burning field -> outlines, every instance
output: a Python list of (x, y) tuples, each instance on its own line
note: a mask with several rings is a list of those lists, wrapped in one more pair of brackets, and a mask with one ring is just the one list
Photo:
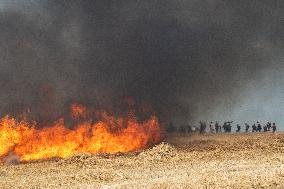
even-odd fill
[(63, 118), (58, 120), (55, 124), (49, 127), (44, 127), (40, 126), (34, 121), (29, 123), (25, 118), (19, 120), (9, 116), (4, 117), (0, 121), (0, 157), (3, 157), (11, 155), (18, 157), (20, 161), (27, 161), (54, 158), (57, 157), (64, 158), (69, 157), (78, 153), (96, 153), (100, 152), (105, 153), (131, 152), (147, 148), (161, 140), (161, 130), (157, 119), (155, 116), (151, 116), (148, 120), (142, 122), (138, 122), (133, 112), (129, 112), (125, 117), (118, 117), (112, 116), (107, 113), (102, 111), (96, 113), (99, 120), (95, 121), (89, 118), (87, 108), (79, 104), (71, 104), (71, 116), (77, 124), (71, 129), (66, 126)]
[(0, 0), (0, 184), (0, 188), (133, 188), (235, 188), (284, 187), (284, 133), (222, 134), (210, 135), (167, 136), (165, 132), (170, 125), (179, 125), (179, 132), (184, 133), (186, 127), (188, 131), (200, 121), (232, 121), (237, 124), (272, 121), (277, 124), (277, 132), (283, 130), (284, 53), (284, 24), (284, 1), (253, 0), (249, 1), (172, 1), (134, 0), (128, 1), (70, 0), (66, 1), (34, 0)]
[(103, 153), (96, 154), (84, 153), (78, 153), (67, 158), (55, 158), (47, 160), (39, 160), (31, 162), (24, 162), (17, 165), (12, 165), (2, 164), (0, 168), (0, 182), (1, 188), (96, 188), (100, 187), (133, 188), (232, 188), (280, 188), (284, 186), (284, 168), (283, 164), (284, 160), (283, 147), (284, 149), (283, 133), (277, 133), (273, 135), (272, 133), (250, 133), (248, 134), (229, 134), (178, 136), (171, 136), (166, 138), (164, 142), (157, 145), (151, 148), (134, 152), (109, 154)]

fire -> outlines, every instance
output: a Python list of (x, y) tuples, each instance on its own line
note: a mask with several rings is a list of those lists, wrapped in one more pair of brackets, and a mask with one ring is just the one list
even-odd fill
[(10, 116), (0, 119), (0, 157), (5, 157), (11, 152), (12, 152), (18, 155), (21, 161), (26, 161), (44, 159), (55, 157), (59, 157), (63, 158), (71, 156), (77, 153), (97, 153), (102, 152), (106, 153), (129, 152), (147, 148), (151, 145), (159, 142), (161, 138), (161, 131), (158, 120), (155, 116), (150, 117), (149, 119), (143, 122), (139, 122), (132, 112), (124, 117), (116, 117), (104, 112), (100, 112), (99, 115), (100, 119), (95, 122), (91, 119), (87, 119), (87, 109), (83, 106), (79, 104), (73, 104), (71, 107), (71, 115), (73, 119), (84, 119), (75, 125), (74, 129), (69, 129), (62, 118), (55, 122), (53, 126), (38, 128), (36, 122), (31, 123), (25, 120), (18, 120)]
[(71, 114), (73, 119), (77, 119), (81, 117), (84, 118), (86, 118), (87, 112), (86, 106), (85, 108), (83, 105), (76, 103), (75, 103), (71, 105)]

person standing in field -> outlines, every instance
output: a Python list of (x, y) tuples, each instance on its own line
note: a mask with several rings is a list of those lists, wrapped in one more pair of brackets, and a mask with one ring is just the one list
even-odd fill
[(267, 122), (267, 130), (270, 131), (271, 127), (271, 122)]
[(274, 122), (272, 126), (273, 133), (275, 133), (276, 129), (276, 124)]
[(241, 128), (242, 127), (238, 124), (237, 123), (237, 128), (236, 132), (240, 132)]
[(264, 132), (267, 132), (268, 131), (267, 126), (268, 125), (264, 125), (263, 130), (264, 128)]
[(261, 124), (258, 122), (257, 123), (257, 131), (260, 132), (261, 132), (262, 128)]
[(217, 134), (219, 131), (219, 127), (220, 127), (217, 121), (215, 123), (215, 130)]
[(250, 125), (246, 123), (245, 124), (245, 130), (247, 133), (250, 127)]
[(252, 127), (252, 132), (256, 132), (257, 131), (256, 127), (257, 128), (255, 124), (253, 124)]
[(200, 128), (199, 133), (201, 134), (205, 133), (206, 127), (206, 122), (199, 121), (201, 122), (199, 122), (200, 124)]

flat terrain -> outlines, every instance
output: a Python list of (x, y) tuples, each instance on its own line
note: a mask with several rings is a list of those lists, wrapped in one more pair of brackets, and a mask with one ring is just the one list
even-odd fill
[(67, 159), (57, 159), (26, 163), (22, 163), (17, 165), (0, 165), (0, 188), (115, 188), (215, 188), (284, 188), (284, 133), (251, 133), (247, 134), (213, 134), (185, 136), (175, 136), (167, 137), (164, 142), (150, 149), (140, 152), (125, 154), (108, 155), (104, 154), (96, 155), (80, 154)]

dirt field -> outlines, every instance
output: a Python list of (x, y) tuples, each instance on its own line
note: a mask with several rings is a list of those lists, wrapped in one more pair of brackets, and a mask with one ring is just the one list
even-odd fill
[(28, 163), (22, 163), (18, 165), (0, 165), (0, 188), (195, 188), (284, 188), (284, 133), (277, 133), (274, 135), (270, 133), (249, 134), (225, 134), (196, 136), (176, 136), (168, 137), (165, 142), (145, 151), (135, 153), (110, 155), (103, 154), (97, 155), (79, 155), (66, 159), (56, 159), (44, 161)]

